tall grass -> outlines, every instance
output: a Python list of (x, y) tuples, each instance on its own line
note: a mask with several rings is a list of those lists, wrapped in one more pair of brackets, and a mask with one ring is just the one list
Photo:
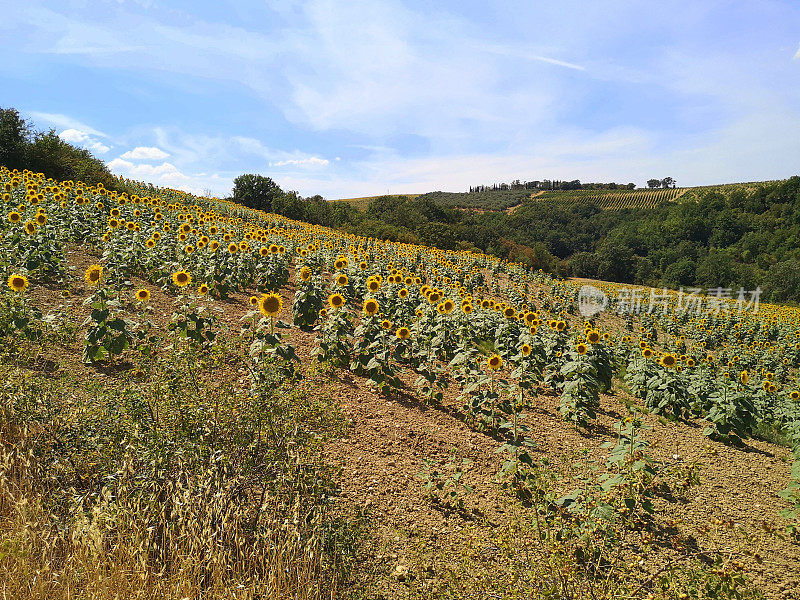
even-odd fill
[(315, 402), (301, 392), (283, 390), (275, 371), (259, 374), (256, 389), (246, 392), (230, 383), (231, 377), (210, 378), (211, 372), (239, 359), (216, 349), (216, 357), (187, 351), (151, 361), (124, 383), (105, 378), (104, 385), (86, 384), (75, 377), (47, 378), (7, 366), (0, 367), (5, 384), (0, 392), (0, 585), (4, 598), (334, 598), (351, 555), (330, 506), (331, 474), (320, 459), (319, 442), (336, 423), (335, 409)]

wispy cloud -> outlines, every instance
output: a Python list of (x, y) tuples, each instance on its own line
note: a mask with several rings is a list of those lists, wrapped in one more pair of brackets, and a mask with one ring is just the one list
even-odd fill
[(311, 158), (299, 159), (293, 159), (278, 161), (270, 164), (270, 166), (279, 167), (287, 166), (310, 167), (321, 167), (328, 166), (331, 161), (317, 157), (309, 157)]
[(54, 125), (59, 128), (78, 130), (86, 134), (102, 137), (108, 137), (107, 135), (78, 120), (63, 114), (32, 111), (26, 113), (38, 122)]
[(800, 47), (798, 47), (798, 49), (794, 56), (793, 57), (794, 60), (800, 60)]

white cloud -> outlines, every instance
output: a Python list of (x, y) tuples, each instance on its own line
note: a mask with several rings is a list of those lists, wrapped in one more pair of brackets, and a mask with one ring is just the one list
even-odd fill
[(105, 134), (78, 120), (63, 114), (32, 111), (27, 114), (37, 121), (43, 121), (49, 124), (54, 125), (59, 128), (70, 129), (75, 129), (90, 135), (101, 137), (107, 137)]
[(77, 145), (85, 148), (96, 154), (103, 154), (109, 151), (111, 148), (98, 140), (95, 139), (84, 132), (77, 129), (66, 129), (59, 134), (59, 137), (63, 140), (71, 144)]
[(149, 147), (141, 146), (126, 152), (120, 156), (120, 158), (130, 160), (162, 160), (171, 155), (156, 147)]
[(189, 178), (174, 165), (165, 161), (161, 165), (136, 164), (122, 158), (116, 158), (108, 163), (109, 169), (120, 175), (142, 181), (163, 184), (184, 182)]
[(330, 164), (329, 160), (316, 157), (309, 157), (311, 158), (299, 159), (291, 159), (270, 163), (270, 166), (277, 167), (288, 166), (311, 167), (322, 167)]

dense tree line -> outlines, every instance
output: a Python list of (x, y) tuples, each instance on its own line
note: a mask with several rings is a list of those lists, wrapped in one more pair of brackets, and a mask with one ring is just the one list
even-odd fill
[(42, 172), (48, 177), (58, 180), (78, 180), (94, 185), (99, 183), (108, 189), (122, 190), (125, 186), (112, 175), (104, 162), (94, 157), (88, 150), (74, 146), (61, 139), (53, 128), (45, 132), (34, 130), (33, 125), (21, 117), (14, 108), (0, 109), (0, 164), (10, 169), (28, 169), (35, 172)]
[(618, 184), (614, 182), (606, 183), (583, 183), (579, 180), (564, 181), (543, 179), (545, 180), (541, 180), (525, 181), (515, 180), (510, 183), (497, 183), (489, 185), (470, 186), (470, 193), (477, 192), (481, 193), (486, 192), (509, 191), (524, 190), (544, 190), (548, 191), (559, 190), (578, 190), (582, 189), (605, 190), (621, 190), (628, 189), (632, 190), (636, 187), (634, 183)]

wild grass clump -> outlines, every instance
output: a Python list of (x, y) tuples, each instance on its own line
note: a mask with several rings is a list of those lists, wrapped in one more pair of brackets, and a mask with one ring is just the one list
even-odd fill
[(351, 558), (353, 530), (333, 517), (329, 500), (332, 474), (320, 458), (320, 442), (336, 424), (336, 412), (301, 392), (284, 390), (272, 364), (263, 364), (254, 389), (242, 389), (233, 376), (211, 378), (210, 373), (241, 367), (245, 361), (219, 347), (202, 355), (188, 349), (142, 363), (124, 383), (105, 376), (86, 384), (73, 377), (47, 378), (11, 367), (2, 367), (4, 384), (0, 393), (0, 576), (5, 597), (34, 598), (310, 598), (333, 597)]

